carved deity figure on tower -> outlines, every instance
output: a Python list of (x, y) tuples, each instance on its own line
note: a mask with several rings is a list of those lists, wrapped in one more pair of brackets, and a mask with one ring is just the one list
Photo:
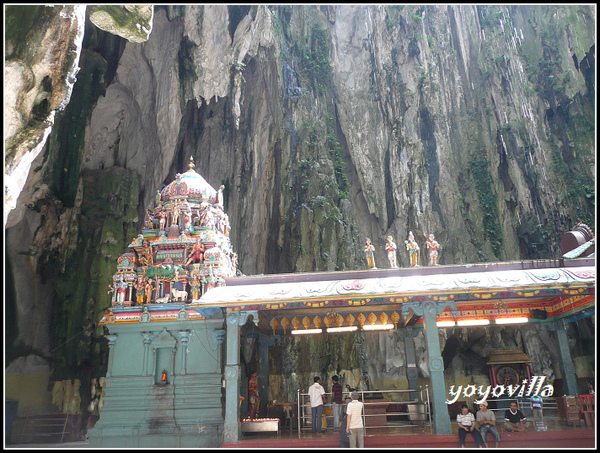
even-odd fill
[(144, 277), (141, 275), (139, 275), (137, 281), (135, 285), (136, 291), (136, 301), (137, 305), (142, 305), (144, 302), (145, 286)]
[(199, 299), (200, 295), (201, 282), (200, 281), (197, 275), (192, 276), (191, 287), (191, 292), (192, 298), (193, 300), (198, 299)]
[(202, 263), (203, 261), (203, 256), (205, 249), (204, 245), (201, 240), (201, 236), (198, 236), (189, 256), (184, 265), (184, 267), (187, 266), (193, 262), (197, 262)]
[(434, 234), (430, 234), (426, 245), (429, 250), (430, 258), (429, 265), (432, 266), (438, 265), (438, 252), (441, 248), (440, 244), (435, 240)]
[(152, 299), (153, 284), (153, 280), (152, 279), (148, 279), (145, 286), (145, 293), (146, 303), (151, 303)]
[(153, 214), (151, 210), (150, 209), (146, 209), (146, 216), (145, 225), (144, 225), (146, 229), (153, 229), (154, 227), (154, 223)]
[(120, 277), (120, 282), (118, 283), (117, 290), (117, 301), (119, 305), (123, 305), (123, 304), (125, 300), (125, 296), (127, 287), (127, 283), (124, 281), (123, 277)]
[(368, 267), (372, 269), (375, 269), (374, 255), (374, 247), (371, 243), (371, 242), (370, 238), (366, 238), (366, 244), (364, 248), (366, 256)]
[(388, 236), (387, 238), (387, 242), (385, 247), (387, 251), (389, 261), (392, 268), (397, 268), (397, 260), (396, 253), (397, 247), (394, 241), (392, 236)]
[(223, 185), (221, 185), (218, 190), (217, 195), (215, 206), (216, 206), (222, 210), (224, 209), (224, 199), (223, 192), (225, 188), (225, 186)]
[(407, 241), (405, 241), (406, 248), (409, 253), (410, 264), (412, 268), (419, 265), (418, 260), (419, 262), (419, 251), (420, 249), (414, 238), (412, 231), (409, 231), (409, 236)]
[(187, 231), (193, 231), (192, 226), (192, 213), (190, 209), (188, 209), (184, 214), (184, 230)]
[(179, 223), (179, 219), (181, 212), (181, 207), (178, 203), (174, 205), (174, 206), (172, 214), (172, 220), (171, 225), (177, 225), (177, 227)]
[(147, 239), (144, 239), (142, 243), (144, 248), (138, 253), (138, 260), (141, 266), (149, 266), (153, 265), (154, 261), (153, 252), (150, 243)]

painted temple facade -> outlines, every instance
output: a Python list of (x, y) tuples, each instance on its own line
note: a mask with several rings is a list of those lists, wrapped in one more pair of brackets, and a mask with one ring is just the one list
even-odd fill
[[(216, 190), (194, 171), (192, 161), (190, 168), (157, 194), (154, 210), (148, 210), (143, 232), (129, 244), (128, 251), (119, 258), (113, 284), (112, 303), (100, 322), (108, 329), (109, 354), (104, 403), (97, 424), (87, 432), (91, 447), (124, 448), (149, 447), (214, 448), (241, 439), (240, 403), (242, 375), (240, 362), (240, 333), (249, 323), (258, 329), (258, 380), (263, 395), (268, 395), (268, 349), (277, 337), (290, 335), (292, 330), (321, 329), (324, 336), (331, 327), (357, 326), (361, 332), (369, 326), (391, 324), (405, 340), (407, 362), (415, 362), (413, 338), (422, 331), (426, 339), (434, 433), (451, 434), (451, 423), (446, 403), (447, 391), (437, 323), (482, 319), (498, 324), (504, 319), (514, 317), (526, 318), (526, 322), (541, 323), (555, 334), (567, 393), (577, 394), (576, 378), (565, 330), (571, 320), (595, 314), (595, 258), (588, 254), (565, 259), (452, 266), (439, 266), (257, 276), (239, 276), (236, 257), (229, 240), (229, 223), (223, 208), (222, 188)], [(411, 389), (417, 386), (417, 367), (409, 365), (407, 378)], [(496, 377), (496, 363), (490, 363), (490, 383)]]
[(193, 303), (212, 288), (223, 285), (225, 280), (237, 274), (237, 259), (229, 240), (229, 221), (223, 209), (223, 186), (216, 191), (195, 170), (191, 159), (189, 169), (157, 194), (154, 209), (147, 211), (143, 231), (128, 246), (128, 251), (119, 257), (112, 287), (111, 306), (100, 323), (108, 327), (109, 360), (104, 401), (100, 419), (88, 433), (91, 447), (209, 447), (218, 445), (222, 436), (223, 423), (221, 394), (222, 382), (222, 345), (225, 332), (222, 310), (216, 308), (192, 307)]

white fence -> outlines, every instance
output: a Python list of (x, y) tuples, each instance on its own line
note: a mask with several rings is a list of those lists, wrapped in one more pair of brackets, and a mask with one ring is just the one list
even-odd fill
[[(410, 429), (414, 426), (422, 426), (432, 432), (431, 408), (428, 388), (423, 389), (393, 390), (358, 391), (360, 401), (364, 403), (363, 424), (366, 430), (365, 435), (369, 436), (369, 430), (374, 429), (380, 430), (388, 428)], [(304, 431), (312, 430), (310, 399), (308, 393), (301, 393), (299, 389), (297, 398), (298, 406), (298, 436)], [(326, 393), (327, 401), (324, 405), (324, 413), (327, 427), (333, 426), (333, 415), (328, 415), (326, 409), (332, 407), (332, 393)], [(350, 398), (350, 392), (343, 392), (343, 397), (347, 402)]]

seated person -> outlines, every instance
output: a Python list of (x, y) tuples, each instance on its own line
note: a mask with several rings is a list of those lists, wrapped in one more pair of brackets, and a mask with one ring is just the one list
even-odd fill
[(527, 430), (528, 423), (524, 415), (517, 407), (517, 402), (510, 402), (510, 409), (505, 410), (505, 421), (503, 424), (504, 429), (508, 432), (517, 431), (523, 431)]
[(461, 408), (461, 413), (457, 415), (458, 431), (460, 444), (461, 448), (465, 447), (466, 436), (468, 432), (473, 436), (478, 447), (481, 448), (483, 447), (483, 442), (481, 436), (479, 432), (475, 426), (475, 418), (473, 414), (469, 410), (468, 405), (464, 404)]
[(488, 409), (488, 405), (487, 401), (484, 401), (479, 405), (480, 409), (476, 415), (476, 421), (477, 421), (482, 439), (487, 448), (487, 436), (488, 432), (492, 433), (496, 441), (495, 446), (497, 448), (499, 447), (500, 439), (501, 439), (500, 434), (496, 426), (496, 421), (494, 412)]

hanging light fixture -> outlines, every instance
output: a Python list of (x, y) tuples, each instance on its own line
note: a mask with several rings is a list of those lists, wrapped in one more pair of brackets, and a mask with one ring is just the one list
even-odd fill
[(369, 330), (373, 331), (378, 330), (390, 330), (394, 328), (394, 324), (376, 324), (368, 325), (366, 324), (362, 326), (363, 331), (364, 330)]
[(491, 322), (487, 319), (464, 319), (466, 320), (461, 320), (457, 321), (457, 325), (460, 326), (478, 326), (489, 325), (490, 323)]
[(437, 327), (453, 327), (456, 325), (455, 321), (446, 320), (444, 321), (437, 321), (436, 324)]
[(327, 332), (330, 333), (349, 332), (358, 330), (358, 326), (344, 326), (340, 327), (335, 327), (327, 328)]
[(495, 320), (496, 325), (497, 324), (518, 324), (525, 323), (529, 322), (527, 317), (514, 317), (512, 318), (499, 318)]
[(318, 334), (322, 333), (322, 329), (299, 329), (297, 330), (293, 330), (292, 329), (291, 334), (296, 335), (303, 335)]

